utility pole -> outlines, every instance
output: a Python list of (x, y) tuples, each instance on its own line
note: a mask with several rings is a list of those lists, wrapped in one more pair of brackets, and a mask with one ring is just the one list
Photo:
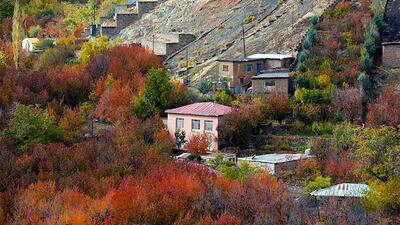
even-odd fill
[(246, 48), (245, 37), (245, 33), (244, 24), (242, 21), (242, 34), (243, 48), (243, 58), (246, 58)]
[(187, 86), (189, 83), (189, 46), (187, 46), (186, 49), (186, 72), (185, 70), (186, 80), (184, 82)]

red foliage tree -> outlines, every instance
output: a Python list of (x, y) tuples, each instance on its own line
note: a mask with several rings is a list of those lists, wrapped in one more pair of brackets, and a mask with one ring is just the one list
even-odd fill
[(186, 148), (188, 152), (200, 154), (205, 154), (209, 148), (210, 143), (208, 135), (205, 133), (201, 133), (197, 134), (194, 134), (190, 137), (188, 141), (185, 145), (185, 149)]
[(65, 66), (57, 73), (51, 76), (50, 91), (51, 89), (51, 97), (52, 97), (69, 105), (74, 106), (88, 98), (90, 93), (91, 85), (91, 79), (89, 74), (85, 72), (82, 66)]
[(368, 113), (366, 119), (367, 125), (373, 127), (383, 125), (393, 126), (397, 126), (400, 122), (400, 93), (396, 92), (395, 88), (393, 86), (389, 86), (381, 93), (376, 102), (368, 104)]
[(327, 161), (325, 165), (325, 169), (328, 175), (332, 178), (337, 179), (335, 180), (339, 182), (342, 181), (351, 180), (355, 181), (360, 179), (359, 178), (357, 172), (358, 172), (362, 165), (356, 160), (357, 159), (350, 154), (352, 153), (344, 152), (341, 152), (337, 153), (331, 153), (328, 157)]
[(345, 119), (351, 122), (353, 122), (361, 119), (362, 113), (363, 112), (362, 97), (361, 91), (358, 89), (354, 88), (352, 89), (338, 89), (332, 94), (331, 98), (331, 102), (335, 110)]

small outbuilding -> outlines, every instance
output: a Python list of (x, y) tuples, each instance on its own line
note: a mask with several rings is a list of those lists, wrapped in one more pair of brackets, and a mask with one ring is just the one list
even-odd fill
[(26, 52), (35, 52), (37, 51), (37, 47), (40, 43), (40, 40), (37, 38), (25, 38), (22, 42), (22, 49)]
[(270, 154), (260, 155), (248, 157), (238, 158), (237, 161), (239, 166), (242, 162), (247, 162), (251, 165), (259, 166), (269, 173), (273, 175), (278, 175), (285, 171), (292, 171), (296, 168), (298, 160), (306, 160), (315, 156), (308, 154), (299, 154)]

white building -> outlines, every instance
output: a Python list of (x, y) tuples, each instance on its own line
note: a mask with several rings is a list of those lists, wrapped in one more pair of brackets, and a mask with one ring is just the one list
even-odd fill
[(22, 42), (22, 49), (26, 52), (32, 52), (36, 51), (36, 48), (37, 46), (40, 42), (41, 41), (37, 38), (25, 38)]

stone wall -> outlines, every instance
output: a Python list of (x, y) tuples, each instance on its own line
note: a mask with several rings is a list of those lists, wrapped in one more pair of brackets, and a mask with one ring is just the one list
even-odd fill
[(396, 42), (398, 43), (383, 43), (382, 46), (382, 64), (384, 67), (395, 68), (400, 68), (400, 42)]

